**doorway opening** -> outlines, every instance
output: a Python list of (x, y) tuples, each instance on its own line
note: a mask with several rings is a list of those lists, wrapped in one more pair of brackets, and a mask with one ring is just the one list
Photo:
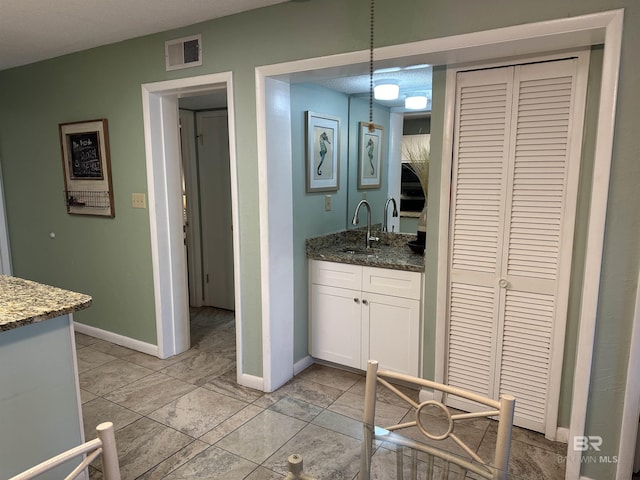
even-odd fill
[(187, 97), (179, 99), (180, 136), (182, 165), (183, 215), (188, 274), (189, 307), (213, 307), (233, 311), (235, 307), (233, 280), (234, 276), (233, 261), (234, 256), (232, 234), (233, 230), (228, 132), (228, 115), (226, 105), (226, 91), (224, 95)]
[[(226, 114), (222, 121), (226, 122), (228, 147), (228, 173), (225, 178), (228, 185), (228, 198), (230, 202), (230, 236), (232, 265), (226, 271), (232, 277), (231, 299), (225, 306), (235, 309), (236, 323), (235, 334), (236, 346), (236, 360), (242, 359), (242, 318), (240, 311), (241, 278), (233, 272), (239, 272), (238, 200), (236, 167), (233, 93), (232, 74), (227, 72), (142, 85), (146, 151), (150, 222), (159, 358), (166, 358), (185, 351), (190, 347), (190, 317), (188, 253), (185, 238), (185, 192), (181, 159), (181, 142), (179, 128), (179, 105), (188, 106), (193, 99), (215, 98), (226, 106)], [(236, 361), (238, 382), (242, 383), (242, 361)], [(251, 378), (242, 384), (258, 388)], [(197, 200), (189, 202), (193, 207), (201, 201)], [(200, 234), (192, 237), (202, 239)], [(192, 255), (198, 249), (192, 248)]]

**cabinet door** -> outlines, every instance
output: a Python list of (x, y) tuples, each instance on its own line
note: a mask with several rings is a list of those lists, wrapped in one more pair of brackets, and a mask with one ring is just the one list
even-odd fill
[[(420, 301), (417, 300), (370, 293), (363, 293), (363, 300), (362, 315), (363, 321), (363, 350), (362, 365), (366, 365), (368, 359), (378, 360), (381, 368), (418, 377), (419, 371), (419, 348), (420, 344), (419, 327)], [(368, 338), (368, 352), (366, 347)]]
[(360, 369), (362, 332), (361, 325), (361, 291), (311, 284), (310, 311), (310, 352), (313, 357)]

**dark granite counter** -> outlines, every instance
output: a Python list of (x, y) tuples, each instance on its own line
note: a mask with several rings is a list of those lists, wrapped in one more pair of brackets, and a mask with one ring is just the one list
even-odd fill
[(365, 231), (361, 229), (353, 229), (311, 238), (306, 240), (306, 250), (307, 258), (312, 259), (376, 267), (419, 272), (424, 272), (424, 256), (411, 251), (406, 242), (415, 239), (417, 235), (397, 233), (385, 233), (372, 230), (372, 234), (381, 240), (372, 243), (371, 251), (365, 251)]
[(0, 274), (0, 332), (20, 327), (84, 309), (91, 305), (92, 298), (87, 295), (66, 290), (15, 277)]

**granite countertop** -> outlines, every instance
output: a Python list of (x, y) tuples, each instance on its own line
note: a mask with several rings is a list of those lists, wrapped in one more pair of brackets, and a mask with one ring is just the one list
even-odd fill
[[(360, 229), (352, 229), (312, 238), (306, 240), (306, 250), (307, 258), (312, 259), (376, 267), (419, 272), (424, 272), (424, 256), (413, 252), (408, 246), (406, 242), (416, 239), (416, 235), (397, 233), (390, 233), (380, 232), (372, 227), (372, 235), (380, 238), (379, 242), (372, 242), (371, 253), (360, 253), (365, 250), (365, 242), (366, 230)], [(355, 250), (359, 253), (348, 253), (344, 250)]]
[(15, 277), (0, 274), (0, 332), (35, 323), (87, 308), (91, 305), (92, 298), (87, 295), (66, 290)]

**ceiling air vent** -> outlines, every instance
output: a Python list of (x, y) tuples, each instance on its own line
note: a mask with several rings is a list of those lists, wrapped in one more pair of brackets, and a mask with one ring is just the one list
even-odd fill
[(165, 42), (165, 49), (166, 69), (167, 71), (202, 65), (201, 51), (201, 34), (190, 36)]

